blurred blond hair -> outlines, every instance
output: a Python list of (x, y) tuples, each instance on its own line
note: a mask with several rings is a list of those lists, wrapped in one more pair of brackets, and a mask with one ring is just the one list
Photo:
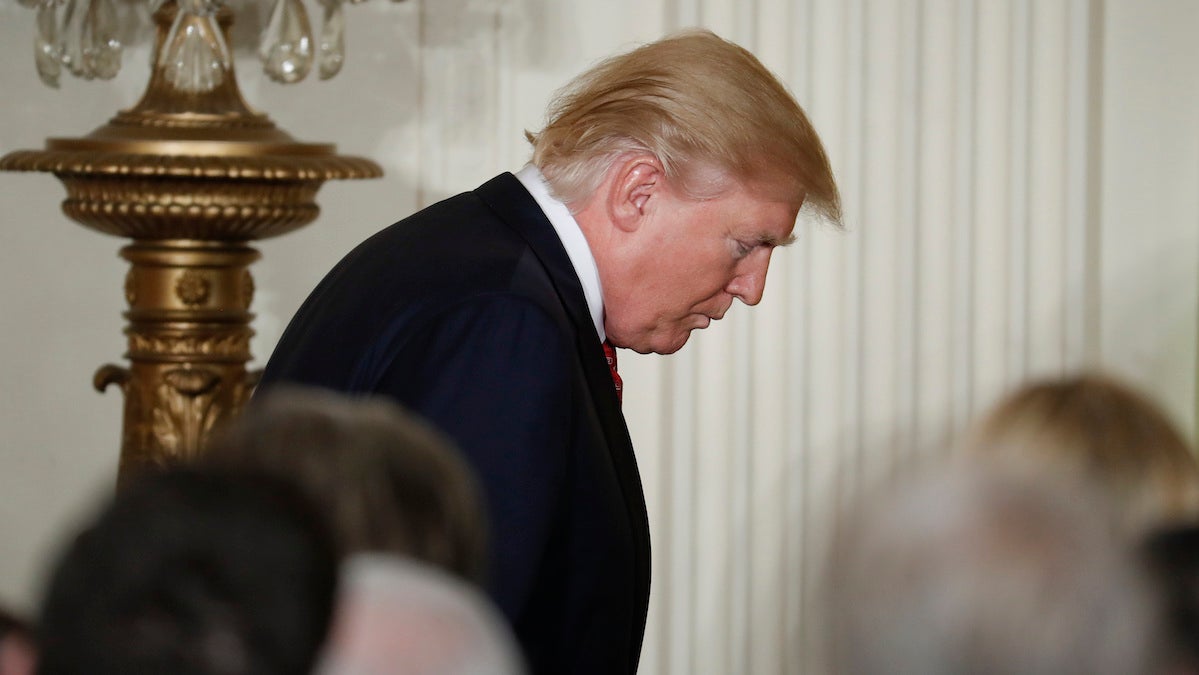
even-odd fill
[(1083, 374), (1072, 377), (1031, 382), (1000, 401), (970, 434), (965, 445), (973, 451), (1028, 464), (1031, 469), (1059, 471), (1089, 479), (1110, 495), (1120, 509), (1120, 521), (1133, 531), (1177, 521), (1193, 521), (1199, 513), (1199, 466), (1187, 441), (1157, 404), (1126, 384), (1106, 375)]
[(590, 198), (614, 160), (629, 153), (648, 152), (662, 163), (668, 179), (695, 198), (713, 197), (727, 186), (723, 180), (712, 181), (713, 170), (726, 177), (782, 191), (787, 201), (802, 202), (814, 213), (837, 223), (841, 219), (840, 198), (824, 147), (804, 112), (784, 86), (749, 51), (706, 30), (693, 30), (676, 34), (601, 62), (560, 90), (551, 104), (546, 125), (539, 133), (525, 133), (533, 146), (533, 162), (541, 170), (557, 197), (570, 205)]

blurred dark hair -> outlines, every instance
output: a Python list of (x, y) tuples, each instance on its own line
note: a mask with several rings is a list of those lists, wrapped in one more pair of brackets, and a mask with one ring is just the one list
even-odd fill
[(361, 552), (381, 552), (405, 554), (455, 573), (470, 581), (480, 581), (485, 563), (485, 516), (473, 473), (451, 440), (392, 400), (380, 398), (357, 399), (329, 390), (288, 386), (259, 392), (240, 417), (215, 430), (206, 447), (202, 462), (233, 470), (265, 473), (296, 482), (328, 519), (342, 557)]
[(328, 630), (337, 576), (337, 561), (329, 534), (309, 503), (291, 486), (278, 480), (185, 468), (147, 472), (134, 479), (70, 545), (54, 569), (38, 622), (40, 654), (38, 672), (47, 675), (85, 673), (89, 675), (169, 673), (180, 675), (297, 675), (309, 671)]
[(1144, 540), (1141, 550), (1152, 573), (1159, 584), (1166, 603), (1168, 633), (1177, 657), (1193, 671), (1199, 670), (1199, 526), (1173, 526), (1152, 531)]
[(11, 634), (32, 636), (33, 632), (32, 628), (27, 621), (20, 617), (16, 614), (0, 607), (0, 641)]

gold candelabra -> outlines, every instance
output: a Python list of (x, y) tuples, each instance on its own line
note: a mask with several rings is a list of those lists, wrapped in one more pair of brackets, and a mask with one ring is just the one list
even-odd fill
[[(68, 190), (62, 211), (86, 227), (133, 240), (120, 253), (131, 265), (125, 284), (129, 366), (103, 365), (93, 377), (98, 391), (117, 383), (125, 396), (118, 483), (140, 468), (193, 458), (214, 423), (237, 412), (252, 391), (258, 374), (247, 372), (254, 286), (248, 266), (261, 256), (248, 242), (289, 232), (317, 218), (316, 192), (326, 180), (381, 177), (380, 166), (364, 158), (337, 155), (332, 144), (300, 143), (246, 104), (237, 86), (231, 62), (215, 64), (224, 70), (202, 86), (181, 86), (177, 64), (164, 63), (164, 48), (180, 10), (172, 0), (156, 9), (157, 42), (150, 80), (141, 100), (83, 138), (47, 138), (44, 150), (19, 150), (0, 158), (0, 170), (51, 172), (59, 178)], [(224, 7), (210, 17), (226, 40), (234, 14)]]

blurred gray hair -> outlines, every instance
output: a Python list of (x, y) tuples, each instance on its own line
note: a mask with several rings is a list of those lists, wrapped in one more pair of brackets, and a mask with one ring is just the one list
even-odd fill
[(834, 547), (828, 590), (828, 621), (835, 672), (845, 675), (1060, 675), (1067, 672), (1095, 675), (1138, 675), (1152, 671), (1161, 656), (1159, 603), (1131, 548), (1116, 535), (1107, 504), (1081, 486), (1045, 482), (978, 463), (958, 466), (899, 484), (861, 506)]
[(433, 567), (403, 557), (379, 554), (361, 554), (350, 557), (344, 564), (338, 602), (331, 637), (313, 675), (520, 675), (525, 672), (514, 636), (496, 609), (472, 586)]

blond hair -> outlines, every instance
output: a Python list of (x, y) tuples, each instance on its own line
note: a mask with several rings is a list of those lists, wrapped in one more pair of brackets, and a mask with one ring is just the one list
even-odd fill
[(1001, 401), (977, 427), (966, 443), (971, 450), (1021, 461), (1031, 460), (1039, 469), (1064, 471), (1092, 480), (1113, 497), (1121, 511), (1121, 520), (1133, 530), (1184, 519), (1193, 520), (1199, 513), (1199, 465), (1183, 436), (1154, 402), (1128, 386), (1107, 376), (1087, 374), (1069, 378), (1032, 382)]
[(708, 31), (696, 30), (677, 34), (601, 62), (562, 89), (551, 104), (546, 125), (539, 133), (525, 133), (533, 147), (533, 163), (539, 167), (558, 198), (569, 204), (585, 200), (597, 189), (613, 160), (633, 152), (651, 153), (662, 163), (668, 179), (694, 197), (708, 196), (700, 185), (712, 168), (741, 181), (785, 186), (790, 200), (801, 201), (817, 214), (837, 223), (840, 219), (840, 197), (822, 142), (800, 106), (786, 89), (749, 51)]

